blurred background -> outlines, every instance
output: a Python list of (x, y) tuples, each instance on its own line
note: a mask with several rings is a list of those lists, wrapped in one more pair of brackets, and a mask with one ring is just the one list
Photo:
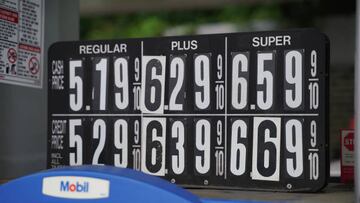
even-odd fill
[(330, 156), (332, 162), (331, 176), (340, 176), (340, 129), (353, 128), (352, 119), (354, 112), (354, 68), (355, 22), (355, 1), (351, 0), (342, 1), (326, 0), (279, 0), (275, 1), (263, 0), (166, 0), (80, 0), (80, 40), (111, 39), (134, 37), (147, 37), (218, 33), (258, 31), (313, 27), (318, 29), (329, 37), (331, 46), (330, 73)]
[[(329, 37), (331, 46), (330, 53), (330, 158), (332, 161), (331, 176), (340, 176), (340, 129), (353, 127), (351, 123), (354, 112), (354, 60), (355, 38), (355, 0), (345, 0), (341, 1), (329, 0), (183, 0), (45, 0), (45, 12), (44, 51), (56, 41), (81, 40), (116, 39), (134, 37), (146, 37), (217, 33), (275, 30), (311, 27), (317, 28)], [(44, 85), (42, 89), (37, 89), (1, 84), (0, 89), (0, 179), (10, 179), (46, 168), (47, 124), (47, 81), (44, 76)], [(47, 76), (47, 68), (44, 68), (44, 75)], [(44, 64), (47, 64), (46, 51)]]

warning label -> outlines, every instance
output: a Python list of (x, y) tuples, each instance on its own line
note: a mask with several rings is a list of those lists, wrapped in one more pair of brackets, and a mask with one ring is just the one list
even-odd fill
[(0, 82), (40, 88), (42, 87), (43, 62), (43, 18), (44, 0), (1, 0), (0, 3)]
[(354, 179), (354, 131), (353, 129), (349, 129), (347, 130), (341, 130), (341, 181), (344, 183), (348, 182), (352, 182)]
[(17, 54), (15, 49), (11, 48), (9, 48), (8, 51), (7, 56), (10, 63), (15, 63), (17, 59)]

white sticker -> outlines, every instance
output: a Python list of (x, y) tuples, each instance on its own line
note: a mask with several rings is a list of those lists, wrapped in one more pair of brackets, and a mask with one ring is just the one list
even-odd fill
[(254, 117), (253, 142), (253, 148), (252, 171), (252, 179), (257, 180), (275, 181), (279, 181), (280, 152), (281, 118), (259, 117)]
[(144, 113), (157, 113), (162, 114), (164, 111), (164, 106), (165, 84), (165, 74), (166, 56), (142, 56), (142, 72), (141, 95), (141, 111)]
[(141, 143), (141, 170), (145, 173), (158, 176), (165, 176), (165, 165), (166, 133), (165, 135), (166, 129), (166, 118), (156, 118), (146, 117), (142, 118)]
[(100, 199), (109, 197), (110, 186), (110, 182), (107, 180), (95, 178), (88, 177), (68, 176), (55, 176), (53, 177), (47, 177), (43, 179), (42, 193), (49, 196), (62, 198), (75, 199)]

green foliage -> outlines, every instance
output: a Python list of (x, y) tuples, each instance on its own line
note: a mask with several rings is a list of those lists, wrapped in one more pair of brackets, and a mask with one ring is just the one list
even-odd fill
[(146, 37), (161, 36), (167, 28), (181, 25), (186, 27), (186, 33), (192, 33), (193, 31), (198, 25), (206, 23), (211, 23), (226, 22), (241, 25), (248, 23), (254, 19), (269, 19), (278, 21), (282, 19), (282, 12), (280, 6), (276, 4), (270, 4), (272, 5), (258, 6), (254, 5), (228, 6), (220, 9), (210, 10), (200, 10), (174, 11), (145, 13), (138, 13), (123, 15), (100, 16), (92, 17), (82, 17), (80, 23), (80, 38), (85, 40), (94, 39), (112, 39), (130, 37)]
[(161, 17), (157, 16), (153, 15), (155, 16), (150, 16), (142, 20), (141, 20), (134, 24), (129, 26), (125, 33), (128, 37), (140, 37), (155, 36), (159, 36), (167, 26), (167, 22), (164, 21)]
[(260, 6), (251, 14), (252, 19), (263, 20), (271, 19), (273, 20), (277, 20), (281, 19), (282, 15), (280, 8), (280, 7), (272, 5), (267, 5), (265, 6)]

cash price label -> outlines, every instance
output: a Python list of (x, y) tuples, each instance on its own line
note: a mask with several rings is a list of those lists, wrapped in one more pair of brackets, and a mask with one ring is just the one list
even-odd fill
[(326, 185), (328, 174), (328, 80), (329, 44), (326, 36), (314, 30), (294, 30), (290, 31), (241, 33), (100, 41), (57, 42), (49, 48), (48, 74), (48, 167), (53, 168), (68, 165), (111, 165), (130, 168), (167, 179), (173, 183), (191, 187), (230, 188), (282, 191), (318, 191)]

